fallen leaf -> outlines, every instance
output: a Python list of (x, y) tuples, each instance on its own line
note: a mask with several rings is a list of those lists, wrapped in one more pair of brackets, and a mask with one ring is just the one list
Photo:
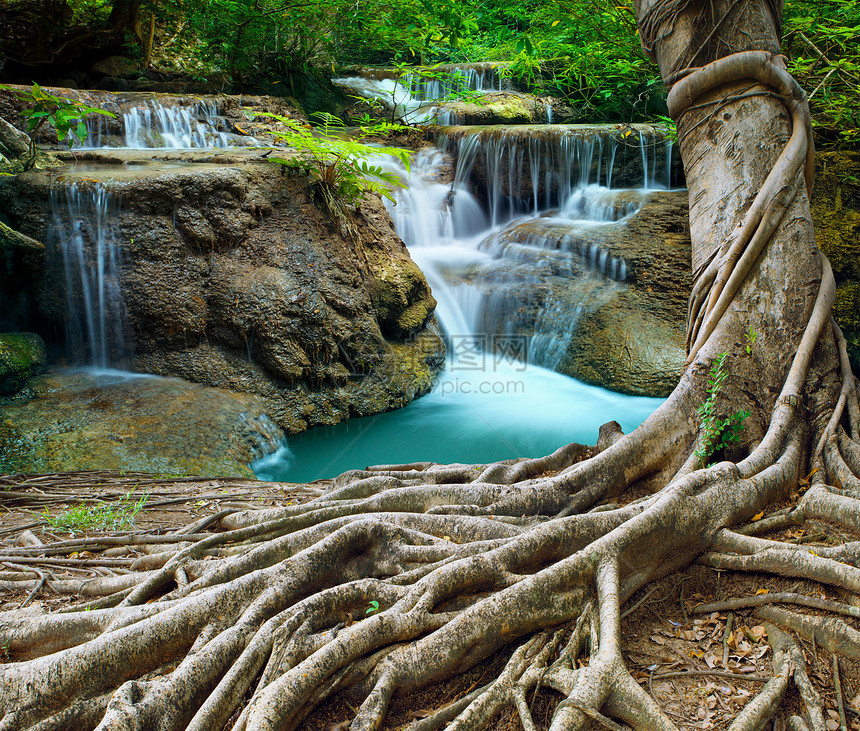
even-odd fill
[(764, 589), (758, 589), (755, 593), (756, 596), (760, 595), (764, 595), (769, 593), (769, 591), (770, 590), (762, 588)]
[(428, 709), (419, 709), (409, 713), (407, 717), (409, 719), (418, 719), (425, 718), (432, 715), (433, 711)]
[(753, 522), (761, 520), (764, 514), (763, 510), (752, 517), (751, 520)]

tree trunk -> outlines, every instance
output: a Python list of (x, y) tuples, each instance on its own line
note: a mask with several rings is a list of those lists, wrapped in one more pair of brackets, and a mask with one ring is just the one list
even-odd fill
[[(637, 6), (643, 43), (656, 56), (668, 86), (689, 184), (695, 277), (689, 320), (690, 363), (672, 396), (631, 436), (608, 424), (595, 450), (571, 444), (544, 458), (489, 465), (384, 465), (343, 474), (318, 497), (299, 505), (219, 516), (216, 534), (203, 522), (171, 537), (134, 536), (151, 547), (121, 582), (98, 581), (91, 590), (105, 597), (81, 612), (0, 620), (0, 643), (13, 661), (3, 666), (0, 728), (196, 729), (294, 729), (316, 705), (341, 691), (357, 708), (350, 729), (371, 731), (383, 724), (392, 695), (451, 677), (507, 646), (502, 672), (451, 706), (432, 710), (419, 728), (482, 729), (504, 708), (513, 706), (526, 730), (536, 728), (527, 699), (543, 686), (561, 694), (549, 730), (587, 729), (594, 720), (612, 727), (608, 716), (642, 729), (675, 729), (674, 723), (627, 670), (619, 607), (647, 584), (695, 561), (726, 570), (767, 572), (810, 580), (853, 593), (860, 592), (858, 540), (810, 551), (800, 545), (756, 538), (754, 534), (813, 518), (830, 521), (846, 536), (859, 531), (860, 408), (841, 333), (830, 318), (834, 284), (828, 263), (815, 250), (809, 214), (808, 120), (804, 101), (778, 59), (779, 7), (763, 0), (641, 0)], [(774, 677), (734, 721), (732, 731), (757, 730), (776, 712), (792, 681), (800, 691), (800, 711), (788, 722), (793, 729), (824, 729), (821, 702), (812, 688), (798, 644), (775, 623), (823, 640), (834, 621), (772, 608), (763, 612), (773, 653)], [(103, 550), (107, 545), (93, 541), (2, 551), (0, 558)], [(860, 658), (856, 631), (838, 630), (833, 646)], [(774, 511), (789, 500), (791, 511)]]
[(139, 18), (140, 4), (139, 0), (113, 0), (108, 21), (114, 31), (122, 32), (131, 31), (140, 39)]

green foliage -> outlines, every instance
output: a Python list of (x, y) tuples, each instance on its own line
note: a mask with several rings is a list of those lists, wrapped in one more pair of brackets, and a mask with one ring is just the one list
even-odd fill
[(744, 334), (744, 338), (746, 342), (745, 347), (745, 351), (747, 355), (751, 355), (753, 347), (757, 338), (758, 333), (750, 327), (746, 333)]
[(677, 144), (677, 127), (675, 121), (669, 117), (661, 115), (657, 115), (656, 118), (663, 129), (665, 138)]
[(524, 85), (539, 93), (560, 97), (577, 110), (582, 121), (635, 121), (652, 117), (663, 105), (664, 93), (657, 68), (641, 52), (631, 3), (627, 0), (530, 0), (522, 3), (511, 0), (494, 0), (484, 4), (477, 13), (480, 31), (466, 46), (467, 57), (460, 60), (505, 59), (514, 62), (510, 73)]
[(362, 142), (367, 136), (398, 128), (381, 122), (360, 131), (358, 139), (348, 137), (341, 121), (329, 114), (320, 115), (324, 123), (319, 131), (290, 118), (267, 113), (262, 115), (274, 119), (280, 126), (272, 130), (279, 141), (297, 150), (300, 156), (293, 158), (268, 158), (273, 162), (304, 170), (312, 177), (312, 183), (325, 207), (332, 213), (341, 213), (342, 201), (357, 205), (367, 192), (375, 192), (393, 200), (391, 190), (404, 184), (396, 174), (386, 170), (376, 162), (383, 154), (397, 158), (409, 169), (410, 151), (398, 148), (373, 146)]
[[(154, 19), (153, 61), (162, 68), (173, 64), (197, 78), (282, 82), (294, 94), (298, 93), (294, 75), (309, 68), (327, 68), (336, 73), (337, 65), (410, 63), (432, 69), (434, 63), (491, 60), (512, 62), (511, 72), (525, 87), (565, 99), (583, 121), (638, 121), (664, 114), (664, 93), (657, 69), (641, 52), (631, 0), (483, 0), (479, 3), (453, 3), (448, 0), (325, 0), (199, 0), (140, 0), (136, 5), (141, 29)], [(860, 3), (855, 0), (785, 0), (783, 48), (791, 60), (789, 66), (810, 97), (818, 143), (851, 147), (860, 143)], [(97, 0), (67, 0), (74, 28), (108, 28), (112, 4)], [(148, 58), (148, 33), (128, 30), (126, 55)], [(65, 135), (75, 131), (77, 117), (69, 117)]]
[(823, 146), (856, 147), (860, 142), (860, 17), (860, 4), (853, 0), (826, 0), (814, 3), (786, 0), (784, 17), (784, 51), (790, 57), (789, 70), (797, 79), (809, 97), (814, 126), (818, 143)]
[(34, 83), (31, 89), (26, 91), (4, 85), (0, 88), (15, 90), (20, 98), (30, 106), (21, 113), (27, 120), (27, 130), (31, 135), (38, 131), (46, 122), (54, 126), (57, 132), (58, 142), (66, 141), (71, 148), (75, 139), (84, 142), (87, 136), (86, 126), (82, 118), (88, 114), (98, 114), (115, 117), (113, 113), (101, 109), (88, 106), (80, 102), (53, 95), (41, 88), (38, 84)]
[(375, 600), (370, 601), (365, 613), (366, 615), (374, 613), (378, 611), (380, 607), (379, 601)]
[(146, 502), (148, 495), (144, 495), (139, 501), (133, 504), (129, 493), (118, 503), (99, 503), (95, 505), (83, 505), (77, 506), (56, 516), (45, 510), (41, 516), (52, 528), (72, 533), (90, 531), (116, 531), (132, 528), (135, 518)]
[(717, 417), (716, 403), (722, 388), (728, 376), (725, 366), (728, 353), (722, 353), (715, 358), (709, 374), (707, 390), (708, 396), (706, 401), (696, 410), (701, 419), (701, 423), (698, 446), (694, 453), (699, 459), (701, 465), (705, 466), (708, 460), (713, 454), (738, 441), (743, 430), (743, 421), (751, 415), (749, 411), (738, 411), (725, 418)]

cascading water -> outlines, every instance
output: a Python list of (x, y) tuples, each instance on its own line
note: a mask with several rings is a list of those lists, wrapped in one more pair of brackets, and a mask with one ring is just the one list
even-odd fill
[(345, 88), (352, 94), (371, 100), (376, 100), (393, 112), (393, 118), (406, 124), (426, 124), (434, 121), (437, 111), (436, 107), (428, 106), (428, 102), (412, 95), (409, 81), (402, 81), (391, 78), (377, 78), (361, 76), (352, 76), (333, 79), (332, 83)]
[[(396, 205), (389, 208), (397, 230), (427, 278), (438, 302), (436, 312), (449, 346), (448, 365), (434, 391), (397, 411), (306, 433), (252, 467), (262, 479), (311, 480), (371, 464), (412, 462), (418, 460), (470, 463), (545, 454), (570, 441), (594, 443), (600, 424), (615, 418), (626, 432), (636, 427), (662, 400), (624, 396), (592, 387), (550, 370), (564, 355), (578, 316), (625, 286), (628, 262), (606, 250), (577, 242), (577, 229), (598, 226), (619, 226), (642, 205), (646, 191), (611, 188), (619, 144), (610, 136), (575, 134), (563, 129), (549, 136), (468, 134), (458, 140), (459, 155), (453, 186), (438, 182), (447, 158), (442, 150), (422, 151), (413, 159), (408, 187), (395, 192)], [(474, 193), (473, 168), (482, 157), (488, 215)], [(646, 166), (653, 182), (656, 170), (645, 151)]]
[(483, 92), (500, 92), (512, 90), (511, 79), (503, 74), (504, 64), (489, 62), (447, 66), (431, 69), (432, 75), (413, 74), (407, 77), (410, 89), (414, 97), (423, 100), (441, 100), (452, 95), (470, 91)]
[(393, 112), (394, 117), (408, 124), (425, 124), (433, 122), (441, 124), (457, 124), (457, 115), (449, 110), (439, 108), (434, 104), (470, 92), (488, 93), (512, 90), (511, 80), (502, 73), (503, 64), (486, 62), (480, 63), (448, 66), (432, 69), (432, 75), (411, 74), (395, 77), (384, 70), (377, 72), (370, 71), (364, 75), (352, 76), (333, 79), (333, 83), (349, 90), (352, 94), (380, 102)]
[(112, 221), (117, 205), (104, 185), (97, 184), (83, 188), (74, 183), (52, 192), (51, 201), (53, 219), (48, 238), (49, 245), (59, 250), (63, 262), (67, 303), (67, 319), (66, 338), (70, 362), (105, 369), (125, 352), (124, 310), (120, 287), (121, 254), (116, 242), (118, 237)]
[(154, 100), (149, 100), (128, 110), (121, 115), (122, 127), (122, 139), (112, 132), (113, 122), (101, 115), (86, 120), (88, 135), (80, 149), (97, 149), (122, 147), (132, 149), (167, 149), (222, 148), (234, 146), (248, 146), (260, 144), (255, 138), (231, 133), (215, 102), (198, 101), (190, 105), (166, 105)]

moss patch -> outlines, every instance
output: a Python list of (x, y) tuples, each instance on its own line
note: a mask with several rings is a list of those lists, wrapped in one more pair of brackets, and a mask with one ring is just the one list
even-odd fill
[(45, 372), (47, 365), (47, 359), (44, 342), (38, 335), (31, 333), (8, 333), (0, 335), (0, 395), (7, 395), (14, 394), (22, 388), (31, 377)]
[(492, 113), (501, 120), (507, 122), (531, 122), (533, 116), (530, 110), (526, 106), (521, 98), (512, 96), (501, 102), (488, 104), (488, 106)]

